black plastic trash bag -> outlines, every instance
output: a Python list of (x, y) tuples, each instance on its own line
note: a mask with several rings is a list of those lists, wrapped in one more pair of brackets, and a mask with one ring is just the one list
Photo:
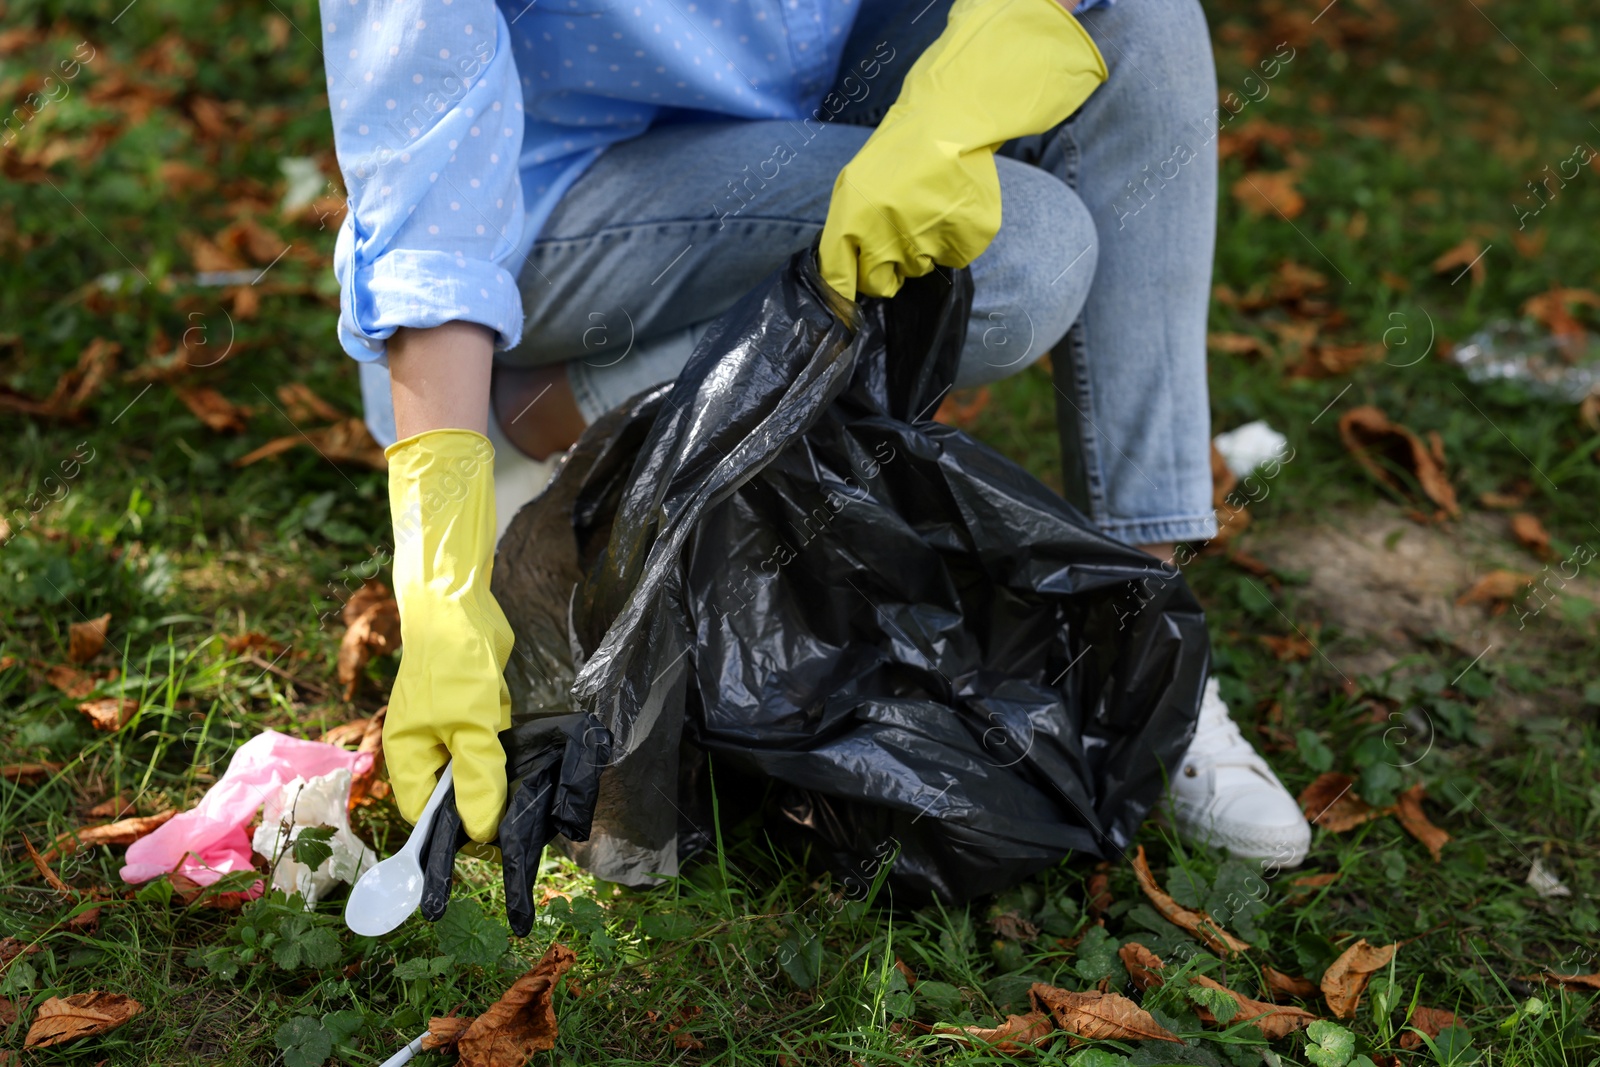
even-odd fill
[(997, 452), (930, 418), (953, 380), (972, 297), (967, 272), (940, 272), (909, 282), (894, 300), (844, 304), (821, 280), (807, 249), (730, 310), (710, 329), (676, 383), (644, 393), (590, 427), (543, 495), (519, 513), (501, 544), (492, 586), (518, 637), (508, 674), (517, 719), (580, 711), (595, 714), (615, 739), (588, 842), (560, 843), (599, 877), (636, 885), (677, 873), (680, 859), (706, 843), (700, 763), (713, 752), (716, 773), (769, 784), (768, 823), (808, 841), (829, 866), (855, 869), (898, 851), (890, 883), (905, 894), (959, 900), (1004, 887), (1075, 852), (1110, 858), (1125, 849), (1188, 745), (1210, 656), (1202, 612), (1182, 579), (1147, 555), (1103, 536), (1059, 496)]

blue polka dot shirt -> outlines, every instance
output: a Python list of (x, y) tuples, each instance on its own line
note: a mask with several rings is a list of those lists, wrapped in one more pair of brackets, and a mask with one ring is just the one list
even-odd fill
[(321, 0), (323, 51), (338, 161), (346, 184), (349, 210), (336, 240), (334, 269), (341, 286), (340, 344), (357, 361), (380, 360), (395, 329), (465, 320), (493, 329), (497, 348), (513, 347), (521, 337), (523, 311), (515, 279), (541, 227), (564, 192), (609, 145), (637, 136), (655, 123), (709, 114), (725, 118), (798, 119), (815, 114), (832, 83), (859, 6), (885, 0), (422, 0)]

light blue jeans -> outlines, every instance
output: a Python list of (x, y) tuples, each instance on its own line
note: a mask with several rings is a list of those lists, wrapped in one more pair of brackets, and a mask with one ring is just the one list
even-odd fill
[[(1207, 29), (1198, 0), (1121, 0), (1079, 16), (1108, 61), (1109, 78), (1073, 117), (1051, 132), (1008, 144), (998, 162), (1004, 221), (991, 247), (972, 264), (976, 303), (956, 385), (973, 386), (1016, 374), (1051, 350), (1067, 494), (1109, 535), (1133, 544), (1210, 539), (1217, 531), (1211, 495), (1205, 337), (1215, 230), (1216, 164), (1213, 121), (1217, 89)], [(520, 276), (526, 316), (523, 342), (499, 359), (521, 365), (564, 362), (581, 410), (590, 421), (643, 388), (675, 378), (708, 322), (820, 232), (832, 185), (896, 95), (905, 70), (943, 25), (946, 3), (915, 0), (904, 11), (857, 22), (834, 100), (850, 101), (827, 122), (746, 121), (663, 125), (608, 151), (572, 186), (544, 227)]]

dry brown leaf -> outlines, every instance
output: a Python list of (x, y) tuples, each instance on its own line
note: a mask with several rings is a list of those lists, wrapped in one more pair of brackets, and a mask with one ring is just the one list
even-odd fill
[(85, 846), (108, 845), (128, 845), (152, 832), (177, 814), (176, 810), (167, 810), (154, 815), (124, 819), (110, 823), (66, 832), (57, 837), (53, 848), (44, 855), (51, 861), (61, 855), (68, 855)]
[(59, 878), (51, 867), (37, 851), (25, 833), (22, 837), (25, 850), (36, 869), (51, 888), (70, 897), (75, 896), (72, 890)]
[(1577, 305), (1600, 307), (1600, 295), (1586, 289), (1565, 288), (1556, 286), (1546, 292), (1531, 297), (1522, 304), (1522, 313), (1545, 325), (1559, 341), (1568, 344), (1581, 343), (1587, 333), (1584, 326), (1572, 313), (1570, 308)]
[(1102, 871), (1098, 871), (1087, 880), (1086, 888), (1087, 908), (1091, 918), (1098, 920), (1107, 914), (1115, 900), (1109, 889), (1109, 875)]
[(118, 793), (90, 807), (85, 813), (89, 817), (115, 819), (129, 814), (135, 810), (133, 803), (125, 798), (122, 794)]
[[(1279, 1039), (1307, 1025), (1317, 1018), (1316, 1014), (1297, 1008), (1285, 1008), (1246, 997), (1203, 975), (1188, 976), (1189, 983), (1222, 991), (1236, 1002), (1239, 1010), (1230, 1022), (1249, 1021), (1271, 1040)], [(1135, 986), (1142, 991), (1164, 985), (1163, 963), (1157, 955), (1138, 943), (1128, 942), (1119, 949), (1119, 954)], [(1205, 1022), (1216, 1023), (1214, 1016), (1207, 1008), (1196, 1006), (1196, 1013)]]
[(1262, 975), (1265, 980), (1267, 993), (1274, 998), (1287, 997), (1306, 997), (1314, 995), (1318, 990), (1316, 985), (1304, 978), (1291, 976), (1270, 967), (1262, 967)]
[(362, 587), (345, 606), (344, 615), (347, 621), (347, 629), (341, 640), (337, 664), (338, 679), (345, 687), (345, 701), (353, 699), (365, 666), (373, 656), (392, 653), (400, 647), (401, 637), (399, 614), (396, 602), (382, 583), (374, 582)]
[(0, 940), (0, 973), (16, 958), (22, 956), (36, 954), (42, 950), (42, 946), (37, 943), (25, 942), (15, 937), (6, 937)]
[(1285, 260), (1275, 271), (1269, 289), (1271, 300), (1288, 303), (1302, 301), (1311, 294), (1327, 287), (1328, 279), (1321, 272), (1292, 260)]
[(1307, 347), (1301, 361), (1286, 372), (1288, 377), (1295, 378), (1318, 379), (1346, 374), (1365, 364), (1382, 361), (1387, 351), (1380, 342), (1365, 342), (1347, 345), (1316, 344)]
[(98, 678), (67, 665), (51, 665), (44, 670), (45, 678), (48, 683), (70, 697), (76, 699), (82, 699), (90, 694), (98, 683)]
[(1268, 635), (1258, 637), (1258, 641), (1280, 662), (1297, 662), (1309, 659), (1314, 651), (1314, 647), (1310, 641), (1301, 635), (1274, 636)]
[(326, 731), (318, 738), (319, 742), (342, 746), (351, 742), (359, 742), (365, 735), (367, 727), (371, 717), (363, 717), (345, 722), (335, 726)]
[(997, 936), (1003, 939), (1020, 942), (1030, 942), (1040, 937), (1040, 929), (1013, 910), (994, 917), (990, 919), (991, 928)]
[(1507, 603), (1521, 594), (1532, 582), (1532, 576), (1518, 572), (1496, 569), (1483, 576), (1455, 601), (1457, 605), (1482, 603), (1503, 611)]
[(1511, 234), (1512, 243), (1519, 253), (1526, 258), (1535, 259), (1542, 255), (1548, 236), (1548, 230), (1538, 229), (1530, 232), (1516, 231)]
[(1346, 1019), (1353, 1018), (1361, 996), (1373, 974), (1388, 966), (1398, 948), (1398, 943), (1375, 948), (1363, 938), (1351, 946), (1330, 965), (1324, 974), (1320, 986), (1329, 1008), (1337, 1018)]
[(1600, 433), (1600, 388), (1593, 388), (1580, 402), (1578, 408), (1579, 422), (1592, 433)]
[(24, 1042), (24, 1049), (44, 1048), (58, 1045), (83, 1037), (102, 1034), (121, 1026), (144, 1010), (140, 1003), (127, 996), (99, 991), (91, 991), (62, 998), (51, 997), (40, 1006)]
[(239, 432), (245, 430), (247, 423), (247, 411), (228, 400), (217, 390), (207, 387), (187, 387), (173, 386), (174, 391), (185, 405), (202, 423), (215, 432)]
[(1130, 979), (1136, 988), (1143, 991), (1163, 985), (1165, 980), (1161, 973), (1164, 965), (1160, 958), (1142, 944), (1130, 941), (1123, 944), (1118, 950), (1119, 956), (1129, 974)]
[(1430, 1038), (1437, 1038), (1442, 1030), (1459, 1025), (1459, 1020), (1453, 1012), (1419, 1005), (1412, 1014), (1407, 1023), (1409, 1029), (1400, 1037), (1399, 1046), (1405, 1050), (1415, 1050), (1423, 1045), (1422, 1037), (1417, 1031), (1424, 1033)]
[(1332, 884), (1342, 879), (1342, 874), (1337, 872), (1309, 875), (1304, 875), (1291, 879), (1289, 884), (1292, 891), (1289, 895), (1291, 898), (1307, 896), (1310, 890)]
[(1479, 494), (1478, 501), (1484, 507), (1496, 510), (1512, 510), (1520, 507), (1526, 499), (1527, 491), (1504, 492), (1492, 491), (1484, 491)]
[(1520, 512), (1511, 516), (1511, 531), (1518, 543), (1541, 558), (1549, 558), (1551, 554), (1550, 535), (1537, 517), (1527, 513)]
[(350, 810), (354, 810), (355, 806), (366, 801), (369, 796), (381, 797), (386, 794), (375, 791), (377, 786), (387, 787), (387, 783), (375, 782), (376, 775), (383, 762), (382, 737), (388, 705), (384, 705), (367, 721), (357, 749), (358, 753), (368, 753), (373, 757), (368, 772), (353, 776), (349, 802)]
[(59, 772), (62, 768), (62, 764), (46, 761), (39, 762), (11, 764), (0, 766), (0, 778), (12, 783), (33, 785)]
[(1447, 832), (1431, 823), (1424, 812), (1421, 802), (1425, 795), (1425, 788), (1422, 783), (1418, 783), (1399, 795), (1395, 813), (1403, 828), (1418, 841), (1426, 846), (1436, 864), (1441, 858), (1442, 848), (1451, 838)]
[(117, 732), (131, 720), (139, 708), (139, 702), (133, 698), (108, 697), (80, 703), (78, 709), (96, 730), (113, 733)]
[(515, 982), (499, 1000), (466, 1028), (457, 1041), (461, 1067), (523, 1067), (533, 1053), (553, 1049), (558, 1031), (551, 997), (556, 982), (575, 963), (575, 954), (564, 945), (552, 944), (538, 963)]
[(295, 422), (318, 420), (333, 422), (341, 420), (347, 417), (344, 413), (320, 397), (303, 383), (291, 382), (277, 387), (276, 394), (284, 406), (288, 417)]
[(963, 428), (970, 428), (987, 407), (991, 398), (990, 390), (986, 385), (970, 390), (952, 391), (943, 401), (934, 416), (935, 421)]
[(1354, 780), (1351, 776), (1337, 772), (1326, 772), (1308, 785), (1298, 798), (1302, 810), (1313, 825), (1335, 833), (1342, 833), (1386, 814), (1392, 809), (1375, 808), (1362, 799), (1353, 789)]
[(460, 1037), (474, 1021), (473, 1017), (468, 1016), (430, 1017), (427, 1034), (423, 1037), (421, 1048), (425, 1051), (453, 1050)]
[(1093, 991), (1080, 993), (1061, 989), (1040, 983), (1030, 986), (1029, 996), (1035, 1011), (1047, 1011), (1061, 1029), (1088, 1040), (1159, 1040), (1182, 1043), (1180, 1039), (1159, 1025), (1150, 1014), (1119, 994)]
[(1149, 868), (1143, 846), (1139, 846), (1132, 864), (1137, 879), (1143, 892), (1163, 917), (1196, 936), (1215, 952), (1224, 955), (1248, 950), (1250, 945), (1230, 934), (1205, 912), (1187, 909), (1178, 904), (1158, 886)]
[(989, 1028), (975, 1026), (955, 1027), (943, 1026), (935, 1027), (933, 1033), (968, 1038), (960, 1043), (970, 1047), (979, 1044), (994, 1046), (997, 1051), (1014, 1054), (1028, 1054), (1032, 1049), (1049, 1041), (1056, 1030), (1050, 1015), (1043, 1011), (1036, 1010), (1024, 1015), (1009, 1015), (999, 1027)]
[(189, 101), (190, 113), (204, 140), (218, 140), (229, 136), (232, 130), (223, 105), (213, 99), (196, 96)]
[(277, 657), (283, 650), (283, 646), (266, 635), (256, 631), (250, 631), (225, 640), (225, 646), (230, 654), (237, 655), (253, 651), (260, 651), (271, 657)]
[(1430, 499), (1452, 517), (1458, 516), (1460, 511), (1454, 489), (1433, 450), (1429, 449), (1412, 430), (1390, 421), (1382, 411), (1369, 404), (1347, 410), (1340, 418), (1339, 425), (1342, 440), (1357, 462), (1377, 480), (1398, 490), (1403, 486), (1380, 460), (1384, 460), (1409, 472)]
[(1265, 342), (1260, 338), (1249, 335), (1236, 333), (1209, 333), (1207, 337), (1207, 348), (1211, 351), (1232, 355), (1269, 355), (1269, 350)]
[(64, 923), (65, 928), (84, 933), (90, 933), (96, 931), (101, 915), (101, 908), (93, 907), (75, 915)]
[[(1319, 1017), (1314, 1013), (1297, 1007), (1287, 1007), (1248, 998), (1203, 975), (1192, 975), (1189, 979), (1191, 984), (1221, 991), (1231, 997), (1238, 1005), (1238, 1011), (1228, 1025), (1248, 1021), (1270, 1040), (1278, 1040), (1310, 1024)], [(1205, 1022), (1215, 1022), (1214, 1018), (1208, 1010), (1197, 1006), (1197, 1012)]]
[(39, 400), (5, 386), (0, 386), (0, 408), (40, 417), (65, 420), (77, 420), (88, 400), (94, 395), (115, 368), (115, 359), (122, 345), (96, 337), (86, 346), (74, 368), (60, 376), (49, 398)]
[(217, 891), (214, 885), (202, 885), (180, 871), (173, 871), (166, 876), (177, 897), (186, 905), (192, 905), (199, 900), (200, 906), (227, 911), (236, 911), (256, 895), (254, 891)]
[(1237, 477), (1227, 463), (1225, 458), (1213, 442), (1210, 447), (1210, 459), (1213, 493), (1213, 508), (1220, 509), (1227, 507), (1226, 499), (1237, 483)]
[(281, 257), (291, 244), (249, 215), (237, 219), (217, 235), (216, 242), (220, 247), (236, 249), (257, 266), (265, 267)]
[(97, 618), (81, 622), (77, 622), (69, 624), (69, 646), (68, 657), (73, 663), (84, 664), (94, 658), (104, 647), (111, 615), (107, 613)]
[(1438, 256), (1431, 265), (1435, 274), (1446, 274), (1457, 275), (1470, 267), (1473, 286), (1482, 284), (1486, 277), (1486, 267), (1484, 261), (1484, 250), (1480, 241), (1473, 237), (1468, 237)]
[(1524, 976), (1524, 980), (1540, 982), (1547, 985), (1579, 991), (1586, 990), (1600, 990), (1600, 973), (1567, 975), (1546, 971), (1534, 976)]
[(229, 309), (234, 320), (247, 321), (255, 318), (259, 313), (262, 289), (252, 285), (236, 285), (227, 287), (223, 291), (223, 295), (229, 302)]
[(359, 464), (378, 470), (387, 470), (387, 461), (383, 454), (383, 449), (371, 436), (362, 418), (350, 417), (327, 427), (278, 438), (270, 441), (235, 461), (235, 467), (244, 467), (307, 443), (331, 462)]
[(899, 971), (906, 981), (908, 988), (914, 989), (918, 980), (913, 970), (896, 955), (894, 964), (895, 968)]
[(179, 235), (179, 240), (189, 253), (192, 265), (196, 272), (211, 273), (232, 272), (246, 269), (246, 262), (231, 249), (225, 249), (207, 238), (193, 233), (185, 233)]
[[(15, 1003), (6, 997), (0, 996), (0, 1027), (8, 1028), (16, 1022), (19, 1016), (19, 1012)], [(1, 1065), (7, 1061), (0, 1060)]]
[(1295, 187), (1300, 174), (1293, 170), (1259, 171), (1247, 173), (1235, 182), (1231, 188), (1232, 195), (1246, 212), (1257, 217), (1278, 214), (1291, 221), (1304, 211), (1305, 199)]

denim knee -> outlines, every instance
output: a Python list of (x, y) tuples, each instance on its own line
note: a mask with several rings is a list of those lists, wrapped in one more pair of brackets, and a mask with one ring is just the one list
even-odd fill
[(972, 265), (976, 299), (955, 385), (962, 388), (990, 383), (1017, 373), (1034, 363), (1065, 335), (1082, 308), (1095, 272), (1098, 244), (1092, 217), (1076, 193), (1052, 174), (1030, 165), (1003, 157), (996, 160), (1002, 191), (1002, 226), (988, 249)]

